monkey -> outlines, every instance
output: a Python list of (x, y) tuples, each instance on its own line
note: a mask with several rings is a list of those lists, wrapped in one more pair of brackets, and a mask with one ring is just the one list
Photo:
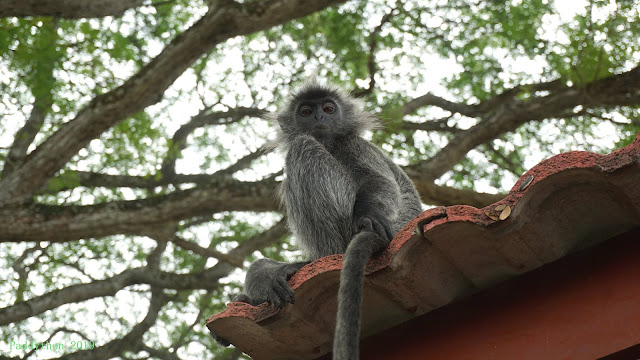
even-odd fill
[[(375, 145), (363, 138), (363, 133), (378, 127), (379, 123), (374, 115), (364, 109), (363, 103), (333, 84), (322, 84), (312, 78), (297, 89), (281, 109), (271, 116), (281, 127), (276, 142), (285, 155), (285, 177), (279, 189), (285, 210), (289, 229), (308, 261), (293, 263), (283, 263), (268, 259), (257, 260), (249, 267), (245, 280), (245, 294), (240, 294), (235, 300), (256, 305), (265, 302), (278, 307), (294, 302), (294, 292), (286, 282), (295, 272), (315, 259), (334, 254), (344, 254), (338, 294), (338, 308), (333, 350), (333, 359), (358, 359), (360, 316), (365, 266), (371, 256), (385, 249), (399, 230), (421, 212), (422, 206), (417, 190), (405, 172)], [(226, 340), (216, 338), (221, 344)]]

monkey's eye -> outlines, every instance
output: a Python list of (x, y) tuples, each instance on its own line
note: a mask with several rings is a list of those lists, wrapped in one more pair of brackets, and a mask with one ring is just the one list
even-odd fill
[(312, 113), (312, 108), (309, 106), (301, 106), (299, 110), (299, 114), (304, 117), (307, 117), (311, 115)]
[(335, 105), (331, 103), (325, 103), (322, 108), (325, 113), (331, 114), (335, 112)]

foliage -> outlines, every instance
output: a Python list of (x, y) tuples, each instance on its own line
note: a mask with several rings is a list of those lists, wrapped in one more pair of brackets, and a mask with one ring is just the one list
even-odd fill
[[(504, 125), (489, 130), (492, 138), (461, 150), (462, 157), (450, 161), (447, 171), (431, 178), (427, 171), (412, 179), (484, 193), (507, 192), (524, 171), (550, 155), (576, 149), (607, 153), (632, 142), (640, 130), (639, 89), (633, 84), (582, 97), (577, 105), (565, 104), (539, 116), (522, 111), (527, 105), (541, 103), (540, 109), (552, 108), (544, 101), (569, 89), (584, 91), (599, 80), (625, 76), (640, 63), (640, 5), (637, 0), (616, 2), (600, 0), (570, 2), (538, 0), (505, 2), (465, 0), (350, 1), (256, 31), (225, 33), (239, 16), (269, 10), (249, 1), (149, 1), (120, 15), (78, 19), (59, 16), (0, 17), (0, 160), (3, 170), (0, 190), (16, 170), (39, 155), (43, 144), (68, 130), (122, 92), (138, 85), (145, 68), (164, 61), (189, 66), (166, 90), (147, 87), (131, 106), (150, 103), (120, 119), (117, 105), (92, 122), (111, 122), (97, 137), (82, 131), (71, 139), (60, 138), (81, 149), (23, 201), (7, 205), (0, 194), (0, 225), (20, 218), (25, 231), (16, 237), (0, 230), (0, 302), (0, 322), (5, 308), (79, 285), (110, 283), (115, 291), (93, 296), (88, 290), (50, 309), (6, 325), (0, 333), (0, 347), (12, 342), (90, 340), (100, 346), (122, 339), (148, 315), (153, 288), (162, 290), (163, 307), (156, 309), (157, 318), (137, 343), (124, 343), (117, 353), (103, 353), (108, 358), (146, 358), (151, 349), (183, 359), (232, 356), (233, 350), (215, 346), (203, 322), (240, 291), (244, 273), (215, 254), (232, 255), (244, 246), (250, 250), (240, 255), (245, 267), (254, 259), (265, 256), (284, 261), (301, 258), (291, 239), (279, 232), (280, 209), (273, 199), (283, 158), (262, 148), (274, 138), (276, 126), (258, 115), (275, 110), (294, 87), (313, 74), (349, 89), (380, 117), (383, 127), (367, 135), (401, 164), (413, 170), (427, 167), (447, 144), (455, 144), (470, 131), (498, 118)], [(220, 9), (238, 12), (203, 37), (213, 45), (194, 58), (162, 57), (188, 36), (187, 31)], [(66, 225), (34, 239), (31, 234), (57, 221)], [(58, 358), (65, 354), (50, 351), (35, 353), (30, 358)], [(407, 106), (427, 94), (433, 98), (409, 111)], [(7, 354), (23, 358), (27, 353), (13, 350)], [(269, 244), (252, 248), (265, 235)], [(164, 79), (171, 74), (158, 72), (151, 78)], [(79, 239), (67, 237), (86, 227)], [(185, 248), (176, 237), (196, 246)], [(37, 171), (22, 179), (26, 185)], [(120, 227), (113, 219), (132, 224)]]

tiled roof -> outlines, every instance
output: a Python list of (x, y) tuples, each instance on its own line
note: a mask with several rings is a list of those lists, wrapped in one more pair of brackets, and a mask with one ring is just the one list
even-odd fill
[[(461, 205), (435, 208), (425, 211), (410, 223), (396, 236), (388, 249), (370, 261), (367, 267), (362, 322), (363, 336), (371, 335), (503, 281), (640, 226), (640, 134), (633, 144), (607, 155), (575, 151), (555, 156), (540, 163), (521, 177), (504, 200), (481, 209)], [(255, 359), (314, 359), (330, 351), (335, 320), (336, 300), (342, 256), (336, 255), (319, 259), (301, 269), (289, 282), (296, 293), (296, 303), (279, 310), (263, 304), (255, 307), (244, 303), (230, 303), (225, 311), (211, 317), (206, 323), (209, 328)]]

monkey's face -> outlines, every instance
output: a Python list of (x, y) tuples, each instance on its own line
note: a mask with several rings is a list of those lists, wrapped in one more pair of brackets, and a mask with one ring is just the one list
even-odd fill
[(311, 135), (326, 145), (330, 144), (327, 140), (334, 140), (351, 135), (360, 135), (365, 131), (376, 127), (377, 121), (373, 115), (363, 110), (363, 104), (359, 100), (331, 85), (321, 85), (315, 82), (310, 82), (294, 92), (281, 111), (277, 113), (275, 117), (281, 128), (283, 141), (287, 142), (293, 139), (297, 135), (304, 134)]
[(340, 120), (342, 119), (341, 109), (338, 103), (329, 97), (325, 97), (316, 99), (302, 100), (295, 109), (294, 119), (298, 127), (305, 133), (311, 134), (315, 137), (325, 137), (336, 133), (341, 124)]

